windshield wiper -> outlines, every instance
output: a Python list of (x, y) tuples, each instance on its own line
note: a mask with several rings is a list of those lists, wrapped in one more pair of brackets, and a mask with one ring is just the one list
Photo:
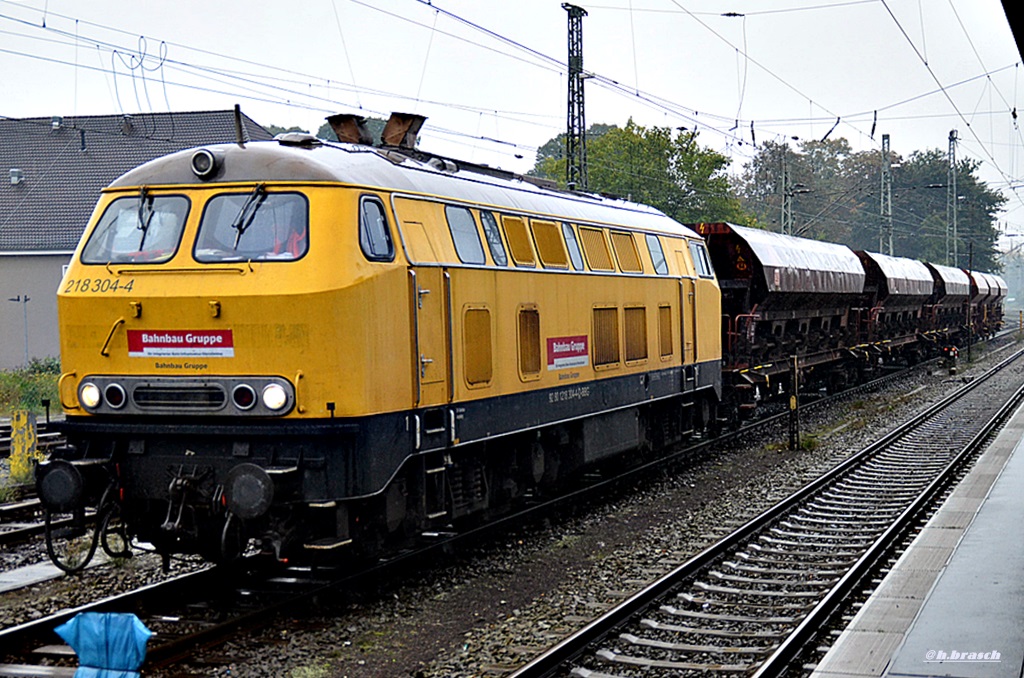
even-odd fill
[(233, 249), (237, 250), (241, 237), (251, 224), (259, 208), (267, 197), (264, 184), (258, 184), (248, 196), (232, 223), (231, 227), (236, 230)]
[(146, 187), (140, 188), (138, 212), (138, 223), (137, 228), (142, 231), (138, 251), (143, 251), (144, 242), (146, 238), (150, 224), (155, 213), (153, 206), (153, 197), (149, 195)]

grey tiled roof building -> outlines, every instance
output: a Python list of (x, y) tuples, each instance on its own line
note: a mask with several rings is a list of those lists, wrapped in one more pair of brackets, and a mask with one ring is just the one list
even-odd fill
[[(211, 111), (16, 119), (0, 117), (0, 253), (70, 252), (75, 248), (98, 198), (100, 190), (120, 175), (149, 160), (186, 148), (236, 140), (235, 112)], [(246, 140), (264, 140), (273, 138), (269, 132), (243, 114), (241, 125)]]

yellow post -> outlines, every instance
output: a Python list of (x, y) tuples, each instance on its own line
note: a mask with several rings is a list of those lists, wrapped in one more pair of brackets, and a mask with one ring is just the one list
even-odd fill
[(10, 480), (15, 483), (27, 483), (31, 481), (33, 472), (33, 460), (42, 460), (44, 455), (37, 450), (36, 422), (34, 414), (26, 410), (14, 410), (11, 422), (12, 427), (11, 440), (10, 469)]

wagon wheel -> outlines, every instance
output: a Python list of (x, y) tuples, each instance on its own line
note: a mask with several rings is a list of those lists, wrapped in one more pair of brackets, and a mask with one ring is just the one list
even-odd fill
[(131, 544), (127, 532), (127, 528), (122, 519), (120, 504), (110, 503), (101, 508), (99, 524), (99, 538), (102, 549), (110, 558), (128, 558), (132, 557)]
[(53, 563), (64, 572), (75, 573), (85, 568), (95, 553), (98, 543), (99, 532), (94, 517), (87, 517), (84, 508), (77, 508), (68, 513), (49, 509), (45, 510), (45, 540), (47, 553)]

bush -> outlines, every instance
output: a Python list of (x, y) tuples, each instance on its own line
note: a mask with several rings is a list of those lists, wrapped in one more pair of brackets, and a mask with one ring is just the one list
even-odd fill
[(28, 371), (33, 374), (46, 374), (59, 376), (61, 372), (61, 365), (59, 357), (52, 356), (44, 358), (31, 358), (28, 368)]
[(41, 399), (50, 399), (52, 412), (59, 408), (57, 385), (60, 372), (59, 358), (48, 358), (46, 359), (33, 359), (28, 367), (0, 372), (0, 415), (9, 417), (14, 410), (25, 409), (37, 414), (43, 414), (45, 411), (41, 403)]

